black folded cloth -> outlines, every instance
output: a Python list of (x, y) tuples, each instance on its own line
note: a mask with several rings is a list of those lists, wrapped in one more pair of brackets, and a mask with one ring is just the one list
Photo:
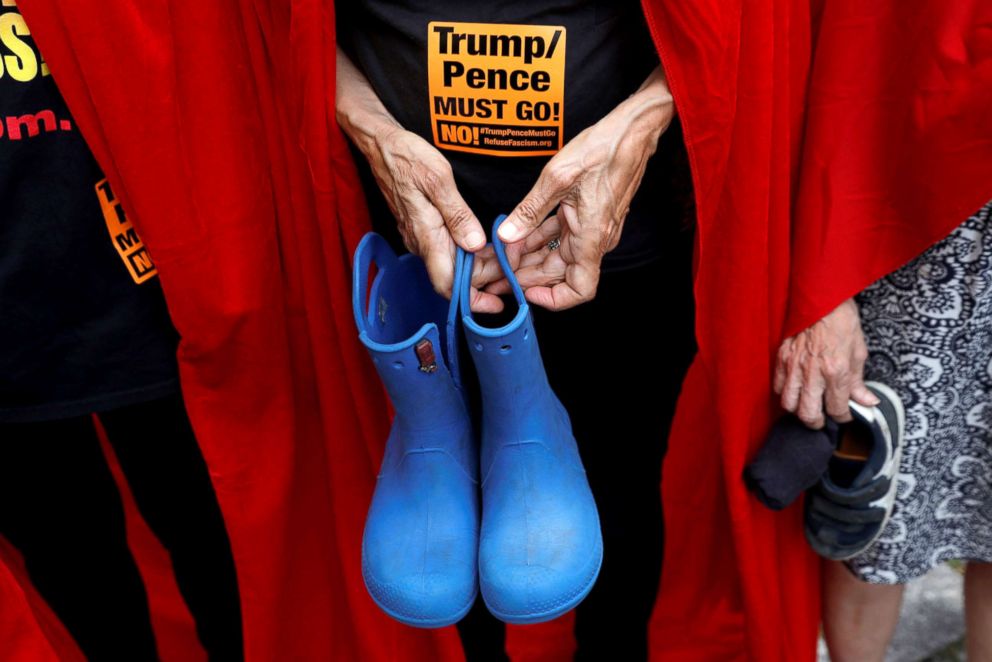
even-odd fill
[(773, 510), (782, 510), (794, 502), (802, 492), (816, 484), (825, 472), (835, 448), (839, 432), (838, 424), (828, 419), (825, 428), (818, 430), (809, 429), (794, 415), (787, 415), (778, 420), (773, 427), (765, 444), (744, 471), (743, 477), (747, 486), (765, 506)]

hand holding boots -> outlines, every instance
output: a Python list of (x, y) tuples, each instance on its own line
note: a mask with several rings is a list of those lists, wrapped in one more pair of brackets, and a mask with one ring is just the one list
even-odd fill
[[(630, 204), (642, 180), (649, 157), (655, 152), (659, 139), (674, 118), (675, 108), (663, 71), (660, 65), (648, 78), (640, 89), (601, 120), (580, 133), (546, 164), (537, 183), (507, 218), (499, 232), (500, 239), (508, 243), (508, 260), (529, 302), (553, 310), (566, 309), (595, 298), (602, 257), (617, 245)], [(492, 251), (488, 249), (479, 254), (472, 285), (491, 293), (505, 294), (510, 291)], [(557, 207), (557, 214), (547, 217)]]
[[(374, 176), (395, 218), (407, 249), (424, 260), (433, 288), (448, 299), (452, 291), (456, 246), (468, 251), (480, 250), (487, 242), (482, 226), (457, 189), (450, 163), (437, 149), (415, 133), (405, 130), (387, 110), (364, 76), (339, 49), (337, 55), (338, 66), (336, 109), (340, 125), (370, 164)], [(479, 312), (498, 312), (503, 307), (498, 297), (485, 293), (473, 292), (473, 306)]]

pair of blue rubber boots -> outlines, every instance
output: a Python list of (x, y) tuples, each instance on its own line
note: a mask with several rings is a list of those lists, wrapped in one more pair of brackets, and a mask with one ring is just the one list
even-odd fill
[[(509, 623), (533, 623), (552, 619), (575, 607), (590, 592), (601, 567), (603, 549), (598, 515), (565, 410), (549, 386), (534, 331), (532, 315), (506, 259), (505, 249), (495, 233), (502, 216), (492, 231), (498, 260), (510, 282), (519, 309), (510, 323), (495, 329), (480, 325), (468, 308), (473, 256), (458, 250), (451, 304), (433, 290), (422, 260), (412, 254), (397, 257), (381, 236), (369, 233), (356, 250), (353, 303), (361, 340), (368, 349), (393, 404), (395, 416), (364, 531), (362, 554), (363, 575), (370, 595), (381, 608), (397, 620), (417, 627), (442, 627), (456, 622), (469, 612), (480, 590), (487, 607), (498, 618)], [(481, 393), (481, 421), (474, 418), (459, 366), (462, 329), (476, 369)], [(369, 290), (369, 275), (373, 264), (378, 272)]]

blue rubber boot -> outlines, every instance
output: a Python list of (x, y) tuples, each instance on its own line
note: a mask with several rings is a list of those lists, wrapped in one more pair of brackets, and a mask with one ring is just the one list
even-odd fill
[[(457, 362), (457, 300), (450, 304), (433, 290), (422, 259), (411, 254), (398, 258), (381, 236), (371, 233), (365, 236), (355, 254), (353, 293), (354, 310), (361, 341), (369, 351), (396, 412), (364, 530), (362, 554), (363, 576), (370, 595), (385, 612), (403, 623), (419, 627), (441, 627), (457, 622), (469, 611), (477, 595), (479, 513), (478, 500), (478, 448), (461, 386)], [(367, 299), (369, 271), (374, 263), (379, 270)], [(458, 255), (458, 269), (464, 265), (464, 256)]]
[(568, 414), (548, 384), (529, 307), (507, 261), (504, 246), (495, 234), (502, 217), (493, 229), (496, 253), (519, 307), (514, 319), (502, 328), (484, 328), (473, 319), (469, 306), (469, 284), (472, 268), (472, 255), (466, 256), (460, 289), (461, 313), (469, 349), (477, 369), (482, 395), (481, 469), (483, 510), (479, 553), (481, 593), (493, 616), (510, 623), (534, 623), (552, 619), (579, 605), (594, 585), (602, 562), (603, 548), (598, 514), (573, 435)]

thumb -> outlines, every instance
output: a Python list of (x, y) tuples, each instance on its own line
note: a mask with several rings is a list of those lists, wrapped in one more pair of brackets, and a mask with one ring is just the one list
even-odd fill
[(444, 223), (456, 244), (468, 251), (473, 252), (483, 248), (486, 243), (485, 234), (481, 224), (464, 200), (456, 191), (452, 191), (449, 195), (436, 200), (435, 204), (442, 217)]
[(871, 407), (879, 405), (881, 400), (866, 386), (862, 380), (858, 380), (851, 390), (851, 399), (862, 405)]
[(548, 215), (566, 195), (573, 183), (573, 178), (561, 172), (553, 158), (545, 167), (535, 185), (500, 226), (498, 233), (500, 239), (507, 243), (513, 243), (525, 238), (536, 228), (540, 226)]
[(482, 226), (458, 190), (450, 165), (445, 162), (444, 167), (438, 167), (433, 170), (428, 170), (422, 190), (424, 195), (439, 213), (445, 227), (456, 244), (467, 251), (476, 252), (485, 246), (486, 240)]

